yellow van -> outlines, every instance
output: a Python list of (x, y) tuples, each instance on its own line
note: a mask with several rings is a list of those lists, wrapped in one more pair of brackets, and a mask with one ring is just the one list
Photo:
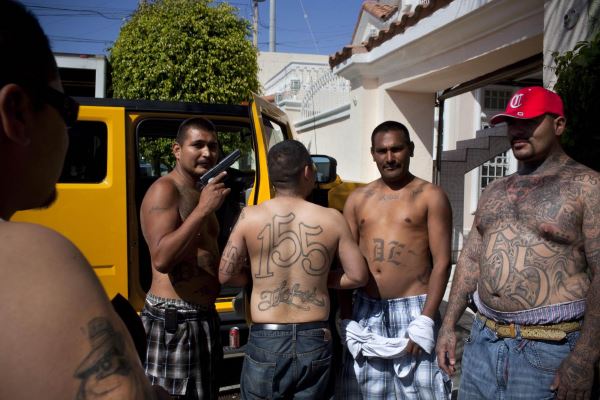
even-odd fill
[[(216, 105), (106, 99), (79, 98), (81, 105), (78, 123), (69, 131), (70, 143), (61, 178), (57, 185), (58, 199), (49, 209), (21, 212), (14, 216), (13, 220), (35, 222), (52, 228), (66, 236), (78, 246), (91, 264), (110, 298), (119, 293), (126, 297), (136, 310), (140, 311), (151, 282), (151, 267), (149, 253), (140, 229), (139, 210), (145, 192), (156, 179), (170, 170), (170, 151), (165, 150), (165, 143), (171, 143), (181, 122), (191, 116), (202, 116), (209, 119), (216, 125), (223, 155), (238, 147), (243, 155), (228, 171), (227, 183), (233, 190), (217, 214), (221, 225), (221, 236), (218, 241), (223, 246), (241, 208), (270, 199), (273, 195), (267, 171), (266, 158), (269, 148), (280, 141), (292, 138), (292, 131), (286, 116), (282, 111), (258, 96), (250, 105)], [(242, 343), (247, 337), (243, 315), (234, 312), (232, 299), (239, 293), (239, 289), (224, 287), (216, 306), (221, 315), (223, 343), (227, 344), (228, 329), (233, 326), (240, 326)], [(320, 170), (320, 182), (335, 181), (335, 161), (325, 156), (314, 156)]]

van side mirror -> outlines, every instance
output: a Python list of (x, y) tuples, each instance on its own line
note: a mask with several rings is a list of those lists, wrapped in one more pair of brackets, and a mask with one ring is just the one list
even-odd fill
[(316, 167), (316, 183), (321, 184), (326, 184), (335, 181), (337, 174), (337, 161), (332, 157), (324, 155), (311, 155), (312, 160)]

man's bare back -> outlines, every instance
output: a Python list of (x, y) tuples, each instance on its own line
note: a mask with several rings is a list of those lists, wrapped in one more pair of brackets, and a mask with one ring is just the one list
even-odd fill
[(428, 293), (429, 279), (432, 269), (428, 220), (430, 205), (445, 201), (445, 195), (437, 186), (415, 177), (410, 183), (398, 190), (391, 189), (380, 179), (356, 190), (352, 193), (347, 202), (344, 213), (349, 220), (351, 227), (356, 226), (359, 243), (362, 254), (367, 259), (372, 278), (364, 290), (370, 297), (390, 299), (405, 297)]
[(516, 174), (493, 183), (485, 193), (476, 216), (475, 224), (481, 236), (480, 278), (478, 284), (478, 292), (481, 299), (486, 305), (499, 311), (517, 311), (582, 299), (588, 291), (590, 280), (584, 250), (584, 240), (582, 231), (584, 204), (591, 202), (600, 207), (600, 199), (591, 199), (597, 191), (599, 174), (565, 157), (556, 162), (557, 167), (534, 176)]
[[(246, 208), (242, 213), (223, 255), (221, 273), (232, 272), (236, 267), (236, 260), (247, 251), (250, 257), (251, 273), (253, 283), (251, 301), (251, 314), (254, 322), (265, 323), (297, 323), (327, 320), (330, 303), (327, 287), (330, 266), (340, 244), (340, 254), (352, 240), (345, 221), (339, 212), (316, 205), (299, 198), (283, 197), (265, 202), (258, 206)], [(355, 258), (347, 264), (359, 264), (360, 253), (349, 248), (343, 258)]]
[[(144, 399), (151, 398), (149, 383), (144, 376), (127, 329), (115, 313), (92, 269), (79, 251), (65, 238), (54, 232), (36, 225), (0, 221), (0, 254), (6, 267), (0, 287), (0, 299), (5, 306), (2, 315), (7, 324), (0, 349), (3, 355), (0, 367), (5, 373), (0, 393), (0, 398), (12, 399), (19, 398), (27, 399), (40, 398), (52, 399), (71, 398), (91, 398), (100, 393), (97, 398)], [(17, 371), (28, 371), (24, 375)]]

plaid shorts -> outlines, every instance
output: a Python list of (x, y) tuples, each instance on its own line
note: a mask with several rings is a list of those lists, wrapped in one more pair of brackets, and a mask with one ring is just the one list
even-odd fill
[[(405, 378), (399, 378), (394, 371), (393, 360), (368, 357), (362, 358), (361, 362), (355, 361), (348, 350), (344, 347), (344, 356), (340, 379), (336, 387), (336, 398), (343, 399), (367, 399), (371, 400), (406, 399), (450, 399), (452, 384), (450, 379), (438, 366), (435, 351), (428, 355), (422, 351), (415, 369)], [(353, 310), (353, 318), (363, 327), (369, 327), (373, 333), (386, 337), (395, 338), (404, 336), (410, 322), (420, 315), (426, 300), (426, 295), (422, 295), (396, 299), (373, 299), (358, 290), (355, 296)]]
[[(145, 372), (152, 384), (160, 385), (168, 391), (172, 396), (182, 396), (186, 399), (217, 399), (219, 390), (217, 369), (222, 359), (222, 350), (219, 331), (220, 324), (218, 314), (214, 308), (198, 306), (180, 300), (159, 298), (148, 293), (141, 317), (147, 336), (147, 347), (145, 367)], [(169, 308), (176, 309), (177, 319), (175, 329), (167, 332), (165, 325), (165, 311)]]

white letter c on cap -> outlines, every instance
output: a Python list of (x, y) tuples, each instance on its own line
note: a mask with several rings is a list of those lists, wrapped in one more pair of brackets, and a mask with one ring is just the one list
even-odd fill
[(522, 104), (522, 100), (523, 94), (518, 94), (516, 95), (511, 98), (510, 103), (511, 108), (517, 108), (521, 106)]

